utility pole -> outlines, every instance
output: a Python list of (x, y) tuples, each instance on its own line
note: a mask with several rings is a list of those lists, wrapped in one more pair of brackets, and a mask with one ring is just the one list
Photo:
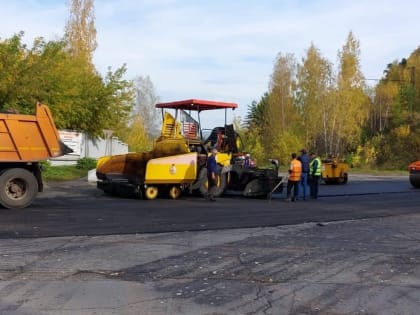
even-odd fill
[[(414, 92), (415, 90), (415, 66), (411, 66), (410, 68), (409, 66), (410, 72), (410, 78), (409, 82)], [(413, 111), (413, 99), (410, 98), (409, 111), (411, 114)]]

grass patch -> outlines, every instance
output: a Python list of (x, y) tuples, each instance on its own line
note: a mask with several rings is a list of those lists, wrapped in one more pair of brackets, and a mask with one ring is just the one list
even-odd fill
[(44, 167), (44, 169), (42, 175), (43, 175), (43, 179), (47, 181), (59, 181), (74, 180), (82, 178), (87, 176), (88, 172), (86, 169), (81, 169), (76, 167), (78, 166), (75, 165), (64, 165), (60, 166), (50, 166)]

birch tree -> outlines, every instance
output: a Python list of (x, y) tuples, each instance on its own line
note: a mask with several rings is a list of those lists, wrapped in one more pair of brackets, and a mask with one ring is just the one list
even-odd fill
[(320, 154), (328, 152), (328, 130), (330, 130), (332, 121), (331, 115), (334, 110), (334, 93), (333, 89), (334, 81), (332, 68), (332, 64), (322, 56), (319, 50), (312, 43), (298, 69), (298, 86), (297, 99), (302, 118), (304, 142), (308, 148), (316, 151)]
[(68, 43), (68, 47), (72, 55), (84, 59), (88, 64), (92, 64), (93, 54), (97, 47), (95, 22), (94, 7), (94, 0), (71, 0), (70, 7), (70, 15), (65, 28), (65, 39)]
[(361, 130), (367, 120), (370, 106), (369, 99), (365, 93), (366, 90), (365, 81), (360, 68), (360, 46), (359, 41), (354, 38), (352, 32), (350, 32), (342, 49), (338, 54), (339, 58), (338, 88), (337, 95), (336, 110), (333, 119), (334, 123), (330, 135), (333, 145), (330, 152), (337, 155), (355, 148), (355, 147), (360, 140)]
[(293, 54), (288, 54), (284, 55), (280, 53), (277, 57), (275, 63), (269, 86), (269, 96), (266, 116), (267, 118), (267, 128), (265, 128), (264, 143), (267, 152), (281, 159), (282, 161), (287, 163), (291, 152), (297, 150), (302, 145), (299, 136), (300, 119), (298, 109), (295, 104), (296, 74), (297, 64)]
[(159, 127), (158, 123), (159, 117), (159, 111), (155, 108), (155, 104), (160, 100), (156, 92), (154, 85), (149, 76), (139, 76), (135, 78), (133, 83), (135, 96), (134, 98), (133, 111), (133, 116), (140, 116), (148, 135), (151, 137), (157, 136), (159, 132)]

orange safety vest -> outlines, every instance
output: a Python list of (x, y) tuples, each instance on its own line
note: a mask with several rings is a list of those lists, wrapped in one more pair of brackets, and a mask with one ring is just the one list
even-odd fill
[(290, 164), (289, 180), (294, 181), (300, 181), (301, 179), (302, 170), (302, 166), (301, 162), (296, 159), (293, 159)]

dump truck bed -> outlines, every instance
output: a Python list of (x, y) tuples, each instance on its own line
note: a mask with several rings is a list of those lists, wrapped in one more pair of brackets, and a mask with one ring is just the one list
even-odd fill
[(36, 115), (26, 115), (10, 113), (0, 113), (0, 162), (31, 162), (45, 160), (50, 158), (59, 156), (63, 154), (59, 135), (57, 130), (49, 108), (45, 105), (38, 103), (36, 106)]

